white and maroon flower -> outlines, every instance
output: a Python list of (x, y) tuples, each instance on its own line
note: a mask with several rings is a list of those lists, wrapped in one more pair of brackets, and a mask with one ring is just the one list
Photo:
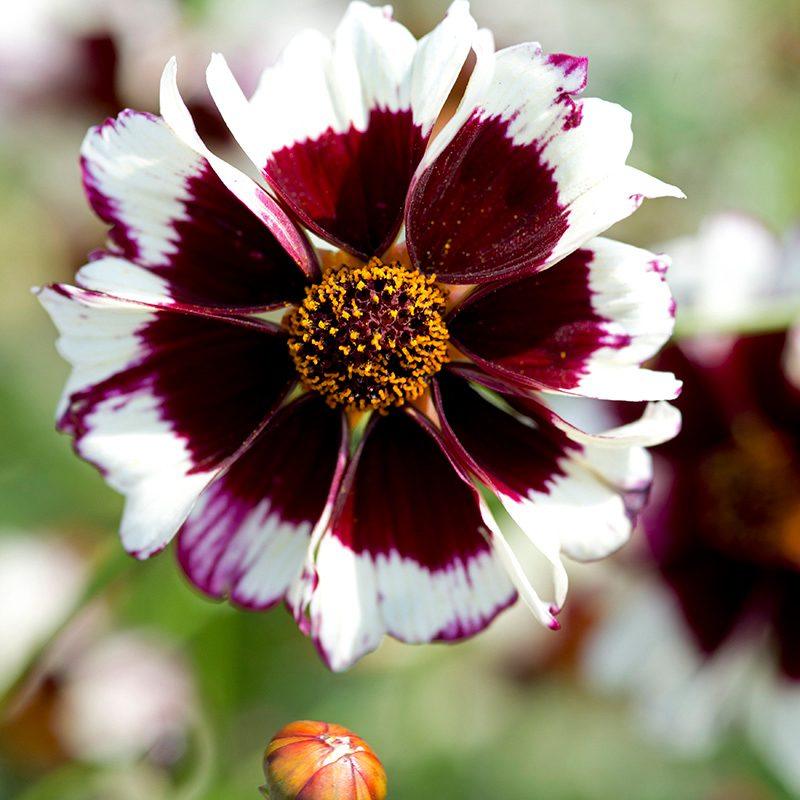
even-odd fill
[[(520, 593), (541, 621), (552, 627), (567, 590), (561, 552), (584, 560), (604, 556), (624, 543), (650, 482), (646, 447), (675, 435), (679, 420), (670, 405), (654, 403), (640, 421), (602, 435), (588, 435), (569, 425), (547, 406), (548, 393), (657, 402), (677, 396), (679, 384), (672, 375), (640, 368), (669, 337), (674, 312), (661, 257), (596, 235), (637, 208), (644, 197), (679, 196), (678, 190), (624, 164), (631, 146), (630, 114), (614, 104), (577, 97), (586, 84), (586, 59), (545, 53), (531, 43), (498, 52), (458, 0), (438, 28), (418, 42), (383, 9), (352, 2), (332, 42), (311, 31), (296, 36), (248, 102), (219, 55), (208, 66), (209, 87), (230, 128), (262, 174), (267, 190), (212, 154), (200, 140), (177, 89), (174, 60), (162, 75), (161, 118), (127, 110), (88, 133), (82, 153), (86, 191), (95, 212), (111, 226), (109, 245), (78, 273), (77, 286), (53, 285), (39, 292), (61, 333), (60, 350), (74, 366), (59, 410), (59, 427), (74, 437), (76, 450), (128, 498), (121, 525), (122, 544), (138, 558), (150, 557), (177, 535), (179, 560), (190, 579), (208, 595), (262, 610), (284, 599), (332, 669), (343, 669), (377, 646), (385, 632), (409, 643), (459, 639), (481, 630)], [(535, 593), (477, 492), (475, 477), (491, 488), (554, 568), (555, 596), (546, 602)], [(432, 141), (430, 131), (472, 47), (478, 60), (456, 115)]]
[[(696, 239), (684, 241), (678, 249), (685, 268), (675, 292), (685, 296), (694, 334), (665, 348), (655, 364), (681, 372), (686, 388), (677, 404), (683, 414), (683, 432), (658, 453), (656, 490), (641, 520), (646, 546), (635, 577), (587, 651), (588, 674), (600, 687), (631, 692), (645, 728), (686, 755), (707, 754), (733, 726), (744, 730), (765, 759), (795, 791), (800, 791), (800, 560), (800, 365), (797, 331), (782, 325), (790, 308), (800, 319), (800, 293), (796, 278), (800, 248), (783, 246), (758, 222), (740, 215), (721, 215), (706, 221)], [(731, 326), (760, 324), (765, 330), (739, 333)], [(708, 328), (701, 334), (695, 326), (702, 321)]]

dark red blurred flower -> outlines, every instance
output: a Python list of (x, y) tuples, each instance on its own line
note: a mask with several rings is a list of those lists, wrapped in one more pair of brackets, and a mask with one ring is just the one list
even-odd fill
[(748, 215), (725, 212), (703, 221), (698, 234), (670, 245), (676, 257), (669, 278), (679, 304), (678, 324), (684, 335), (657, 358), (656, 367), (676, 369), (684, 380), (684, 391), (677, 403), (684, 420), (681, 434), (655, 454), (656, 478), (650, 504), (641, 517), (644, 545), (617, 606), (601, 624), (586, 652), (587, 673), (598, 686), (632, 693), (640, 723), (661, 743), (684, 755), (708, 755), (731, 727), (742, 731), (788, 785), (800, 792), (800, 533), (800, 331), (789, 327), (800, 314), (800, 238), (790, 232), (783, 245), (768, 229)]
[(677, 403), (683, 414), (683, 431), (676, 439), (660, 448), (664, 484), (643, 518), (645, 534), (661, 574), (676, 596), (697, 646), (709, 656), (746, 626), (768, 627), (770, 650), (786, 676), (800, 681), (800, 483), (800, 388), (786, 375), (787, 333), (777, 332), (733, 338), (708, 353), (708, 340), (689, 340), (665, 350), (658, 362), (661, 368), (675, 369), (684, 379), (686, 389)]

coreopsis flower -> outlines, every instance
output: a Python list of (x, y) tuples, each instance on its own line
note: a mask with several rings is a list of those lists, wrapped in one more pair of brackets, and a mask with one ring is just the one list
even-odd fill
[[(657, 736), (687, 754), (705, 754), (732, 725), (742, 727), (765, 758), (796, 790), (800, 790), (800, 645), (797, 627), (800, 610), (800, 361), (797, 329), (786, 328), (777, 311), (791, 307), (800, 316), (800, 296), (796, 282), (800, 250), (782, 249), (763, 227), (748, 218), (726, 215), (708, 221), (695, 241), (676, 247), (676, 290), (698, 304), (686, 315), (695, 324), (704, 318), (712, 330), (698, 331), (664, 351), (658, 364), (680, 370), (686, 389), (678, 402), (685, 423), (681, 435), (658, 451), (656, 492), (641, 520), (647, 543), (644, 564), (638, 564), (640, 578), (623, 594), (619, 610), (612, 612), (587, 652), (589, 675), (601, 686), (633, 692), (643, 724)], [(760, 307), (767, 331), (735, 334), (736, 324), (754, 324)], [(730, 298), (726, 307), (719, 305), (719, 293)], [(741, 293), (740, 282), (750, 287), (749, 297)]]
[(365, 741), (340, 725), (311, 721), (297, 721), (286, 726), (273, 737), (266, 750), (263, 764), (266, 783), (262, 790), (269, 800), (385, 800), (387, 788), (386, 774), (381, 762)]
[[(650, 484), (645, 447), (673, 436), (679, 423), (672, 406), (655, 402), (637, 423), (593, 437), (568, 424), (547, 405), (548, 393), (642, 401), (676, 397), (680, 385), (673, 375), (641, 368), (671, 333), (674, 309), (664, 278), (665, 258), (595, 235), (635, 210), (644, 198), (681, 193), (624, 163), (632, 141), (629, 113), (610, 102), (578, 98), (586, 83), (587, 59), (544, 52), (534, 43), (498, 51), (459, 0), (435, 30), (418, 41), (384, 9), (352, 2), (331, 42), (313, 31), (297, 35), (248, 102), (218, 54), (208, 68), (208, 86), (231, 130), (258, 168), (268, 190), (210, 152), (200, 139), (177, 89), (174, 60), (162, 74), (160, 118), (128, 110), (89, 132), (82, 150), (84, 182), (93, 210), (110, 225), (110, 243), (78, 273), (77, 286), (53, 285), (39, 292), (62, 335), (59, 348), (74, 368), (61, 402), (58, 425), (127, 499), (121, 526), (122, 544), (137, 558), (151, 557), (177, 536), (178, 559), (192, 582), (208, 595), (260, 610), (284, 600), (332, 669), (347, 668), (388, 634), (407, 642), (452, 641), (479, 632), (520, 594), (541, 622), (553, 628), (568, 585), (561, 555), (597, 559), (622, 545)], [(475, 478), (490, 487), (553, 567), (553, 598), (540, 599), (476, 490)], [(472, 47), (478, 60), (455, 115), (432, 140), (430, 131)]]
[(14, 4), (7, 7), (0, 35), (0, 103), (4, 126), (14, 127), (28, 114), (37, 114), (68, 105), (77, 113), (89, 111), (94, 114), (115, 111), (120, 107), (120, 76), (128, 70), (127, 63), (136, 60), (141, 67), (142, 55), (155, 45), (164, 30), (173, 30), (179, 23), (179, 4), (173, 0), (144, 0), (135, 8), (122, 0), (34, 0), (34, 2)]

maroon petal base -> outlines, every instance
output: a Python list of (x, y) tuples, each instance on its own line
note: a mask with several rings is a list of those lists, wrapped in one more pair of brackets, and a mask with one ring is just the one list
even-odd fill
[(483, 397), (463, 378), (447, 370), (437, 377), (435, 388), (436, 404), (450, 448), (490, 487), (516, 500), (526, 497), (532, 492), (547, 493), (554, 479), (566, 476), (560, 462), (581, 451), (581, 447), (550, 422), (547, 410), (533, 401), (518, 401), (525, 406), (519, 410), (525, 415), (519, 418), (495, 405)]
[(360, 131), (352, 127), (343, 134), (328, 130), (316, 139), (299, 142), (275, 152), (264, 167), (264, 175), (297, 216), (315, 233), (362, 258), (381, 255), (394, 240), (401, 224), (406, 194), (412, 176), (425, 148), (426, 140), (418, 126), (414, 124), (411, 110), (390, 111), (374, 108), (370, 113), (366, 130)]
[[(206, 160), (177, 138), (160, 117), (128, 110), (89, 131), (82, 149), (81, 166), (86, 194), (95, 213), (111, 226), (109, 236), (111, 251), (150, 271), (164, 282), (164, 292), (176, 302), (193, 305), (250, 309), (271, 307), (301, 298), (306, 279), (303, 272), (268, 226), (225, 186)], [(128, 296), (123, 285), (112, 293)], [(294, 231), (294, 239), (302, 239), (302, 235)]]
[(600, 316), (593, 307), (589, 279), (592, 254), (590, 250), (580, 250), (545, 272), (478, 290), (457, 309), (449, 323), (449, 330), (457, 346), (470, 355), (489, 372), (506, 378), (528, 388), (574, 389), (588, 372), (590, 359), (601, 347), (623, 348), (631, 342), (629, 337), (609, 333), (608, 324), (612, 321)]
[(412, 187), (406, 219), (408, 249), (416, 266), (448, 283), (481, 283), (533, 269), (545, 262), (567, 229), (567, 213), (560, 203), (554, 169), (543, 160), (541, 145), (536, 141), (516, 146), (509, 131), (513, 119), (482, 116), (476, 112), (458, 132), (442, 153)]

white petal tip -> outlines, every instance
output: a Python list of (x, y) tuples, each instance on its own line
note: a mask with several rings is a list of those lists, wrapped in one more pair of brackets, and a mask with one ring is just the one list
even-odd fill
[(683, 381), (675, 378), (673, 392), (670, 396), (665, 399), (670, 400), (675, 400), (681, 395), (683, 387)]
[[(653, 444), (659, 444), (670, 439), (675, 437), (680, 431), (682, 426), (682, 415), (679, 409), (665, 401), (650, 402), (642, 419), (650, 419), (657, 420), (660, 434), (657, 438), (653, 440)], [(682, 389), (682, 384), (679, 380), (679, 384)]]
[(447, 16), (455, 16), (456, 14), (463, 15), (469, 15), (470, 9), (470, 5), (469, 0), (453, 0), (446, 12)]
[(213, 52), (206, 69), (206, 75), (209, 82), (220, 70), (224, 70), (228, 67), (226, 61), (223, 55), (217, 52)]
[(676, 186), (655, 179), (657, 184), (646, 193), (647, 198), (670, 197), (677, 199), (686, 199), (686, 195), (681, 189)]
[(160, 89), (161, 93), (160, 100), (162, 107), (164, 100), (164, 93), (177, 83), (177, 58), (173, 55), (166, 63), (162, 71), (160, 82)]
[(165, 82), (176, 82), (177, 70), (178, 68), (177, 57), (173, 55), (166, 63), (162, 72), (161, 79), (162, 87)]
[(491, 54), (494, 50), (494, 36), (491, 30), (484, 28), (479, 28), (474, 34), (472, 46), (476, 53), (487, 54), (485, 55)]

